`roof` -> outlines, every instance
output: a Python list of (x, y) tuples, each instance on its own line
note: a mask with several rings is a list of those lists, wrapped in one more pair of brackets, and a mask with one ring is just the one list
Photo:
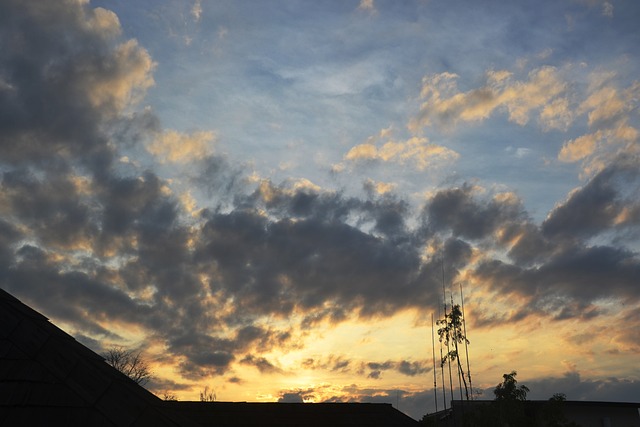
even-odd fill
[(103, 358), (54, 325), (44, 316), (0, 288), (0, 426), (28, 425), (67, 426), (84, 425), (97, 426), (160, 427), (179, 426), (183, 427), (212, 426), (220, 427), (265, 426), (327, 426), (336, 427), (362, 425), (373, 427), (404, 427), (417, 426), (417, 422), (388, 404), (372, 403), (283, 403), (179, 402), (163, 401), (105, 362)]
[[(569, 425), (569, 421), (581, 426), (601, 426), (605, 419), (611, 425), (640, 426), (640, 402), (571, 401), (532, 400), (517, 401), (522, 404), (523, 413), (517, 416), (523, 416), (531, 425), (546, 426), (552, 421), (558, 425)], [(495, 422), (495, 416), (503, 412), (499, 410), (487, 413), (479, 410), (483, 407), (489, 409), (499, 401), (494, 400), (476, 400), (470, 401), (452, 400), (452, 407), (435, 413), (427, 414), (426, 418), (432, 422), (437, 420), (437, 424), (444, 427), (459, 424), (462, 417), (475, 413), (479, 415), (481, 421), (473, 421), (481, 424)], [(471, 421), (476, 417), (471, 416)], [(518, 422), (512, 419), (511, 422)]]
[(379, 403), (257, 403), (235, 402), (192, 402), (176, 401), (165, 403), (181, 414), (188, 414), (190, 418), (204, 426), (235, 427), (253, 426), (258, 425), (266, 427), (275, 426), (336, 427), (359, 426), (364, 425), (370, 427), (382, 426), (407, 427), (417, 426), (418, 422), (401, 412), (393, 408), (391, 404)]
[(80, 425), (103, 426), (182, 426), (194, 425), (171, 414), (163, 408), (163, 401), (106, 363), (104, 359), (49, 322), (47, 318), (27, 306), (0, 288), (0, 425), (34, 425), (67, 426)]
[[(624, 402), (602, 401), (593, 401), (571, 400), (561, 400), (562, 406), (589, 407), (623, 408), (640, 409), (640, 402)], [(457, 400), (453, 400), (452, 403), (454, 408), (463, 405), (475, 405), (490, 404), (496, 401), (494, 400), (475, 400), (471, 401)], [(547, 404), (551, 401), (547, 399), (548, 400), (528, 400), (522, 401), (528, 405), (543, 405)]]

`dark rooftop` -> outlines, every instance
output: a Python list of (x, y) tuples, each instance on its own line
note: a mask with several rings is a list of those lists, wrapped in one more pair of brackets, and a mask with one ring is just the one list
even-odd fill
[(103, 358), (78, 342), (72, 337), (54, 325), (45, 317), (0, 288), (0, 426), (128, 426), (132, 427), (153, 426), (200, 426), (233, 427), (258, 425), (262, 427), (277, 426), (326, 426), (335, 427), (364, 425), (369, 427), (386, 426), (408, 427), (418, 425), (416, 421), (387, 404), (361, 403), (245, 403), (215, 402), (167, 402), (163, 401), (106, 363)]
[(0, 426), (72, 426), (76, 425), (93, 426), (170, 426), (191, 425), (168, 414), (162, 406), (164, 402), (106, 363), (104, 359), (49, 322), (47, 318), (25, 305), (0, 288)]
[(371, 403), (258, 403), (214, 402), (178, 402), (167, 402), (168, 406), (196, 421), (201, 425), (226, 427), (265, 426), (280, 426), (285, 427), (292, 426), (319, 427), (386, 426), (409, 427), (418, 425), (417, 421), (397, 410), (391, 404)]

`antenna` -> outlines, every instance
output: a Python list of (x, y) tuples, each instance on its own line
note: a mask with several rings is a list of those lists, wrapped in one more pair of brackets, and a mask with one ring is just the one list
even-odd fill
[[(447, 392), (446, 385), (447, 383), (445, 379), (444, 372), (444, 358), (442, 355), (442, 338), (438, 337), (438, 341), (440, 344), (440, 375), (442, 379), (442, 401), (444, 405), (444, 409), (447, 410)], [(440, 304), (438, 304), (438, 320), (440, 320), (441, 310)]]
[(431, 313), (432, 339), (432, 349), (433, 371), (433, 376), (434, 396), (435, 408), (435, 412), (438, 412), (437, 389), (437, 376), (435, 356), (435, 348), (434, 327), (434, 323), (433, 312)]
[[(462, 383), (464, 372), (461, 367), (459, 358), (458, 339), (459, 338), (458, 333), (458, 329), (454, 325), (453, 332), (453, 336), (456, 354), (456, 358), (458, 366), (458, 374), (459, 390), (461, 401), (463, 401)], [(453, 296), (453, 292), (451, 289), (450, 296), (451, 305), (452, 313), (452, 321), (453, 319), (453, 311), (454, 303)]]
[[(468, 348), (468, 342), (465, 338), (465, 350), (466, 354), (467, 372), (467, 376), (469, 380), (469, 388), (471, 391), (471, 400), (473, 400), (473, 392), (471, 375), (470, 370), (470, 364)], [(466, 319), (464, 307), (464, 300), (462, 288), (462, 282), (458, 285), (460, 286), (461, 306), (463, 317), (463, 329), (465, 337), (467, 337), (466, 324)], [(466, 397), (469, 399), (469, 396)]]
[[(442, 349), (442, 341), (443, 340), (439, 339), (440, 359), (441, 374), (442, 382), (443, 400), (444, 408), (446, 411), (447, 407), (446, 401), (447, 403), (446, 394), (446, 390), (445, 386), (446, 384), (444, 372), (444, 367)], [(439, 319), (441, 314), (440, 310), (441, 310), (439, 303), (438, 306), (438, 317)]]

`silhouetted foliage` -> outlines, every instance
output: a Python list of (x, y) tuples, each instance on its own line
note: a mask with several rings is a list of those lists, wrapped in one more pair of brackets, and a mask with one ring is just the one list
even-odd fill
[(577, 423), (568, 421), (565, 416), (563, 407), (566, 400), (566, 395), (563, 393), (555, 393), (549, 400), (544, 409), (542, 417), (547, 427), (580, 427)]
[(442, 326), (438, 329), (439, 341), (449, 348), (449, 344), (453, 344), (454, 348), (449, 350), (442, 358), (441, 363), (443, 367), (447, 361), (456, 361), (458, 372), (464, 384), (466, 399), (469, 400), (469, 393), (466, 376), (459, 357), (459, 344), (468, 344), (470, 343), (464, 334), (463, 329), (463, 318), (460, 305), (452, 305), (450, 313), (446, 314), (444, 319), (437, 320), (436, 324)]
[(204, 389), (200, 391), (200, 401), (203, 402), (215, 402), (216, 400), (216, 394), (214, 389), (212, 387), (210, 390), (209, 386), (205, 386), (205, 388)]
[(515, 378), (517, 375), (517, 371), (513, 371), (508, 374), (503, 374), (503, 382), (497, 385), (494, 390), (495, 400), (501, 401), (502, 400), (506, 400), (525, 401), (529, 388), (523, 385), (517, 386), (517, 381)]
[(140, 385), (144, 385), (152, 378), (152, 373), (148, 364), (142, 357), (141, 353), (118, 346), (113, 346), (104, 353), (102, 355), (107, 363), (126, 375), (135, 382)]
[(171, 391), (167, 390), (165, 390), (162, 394), (161, 398), (165, 401), (176, 401), (178, 400), (176, 395)]
[(503, 374), (503, 382), (497, 385), (494, 390), (495, 399), (494, 403), (497, 409), (498, 421), (497, 425), (524, 426), (534, 425), (534, 415), (526, 413), (524, 403), (526, 399), (529, 388), (524, 385), (519, 385), (516, 379), (517, 373), (515, 370), (507, 374)]
[(517, 372), (513, 371), (503, 375), (503, 381), (494, 388), (495, 399), (491, 401), (477, 402), (470, 406), (466, 402), (459, 406), (454, 414), (437, 413), (441, 417), (445, 417), (439, 420), (432, 414), (425, 415), (420, 421), (420, 425), (433, 426), (440, 424), (451, 425), (461, 425), (465, 427), (531, 427), (541, 425), (548, 427), (581, 427), (574, 422), (570, 421), (565, 417), (563, 405), (567, 397), (562, 393), (555, 393), (546, 403), (525, 401), (530, 388), (523, 385), (518, 385), (516, 378)]

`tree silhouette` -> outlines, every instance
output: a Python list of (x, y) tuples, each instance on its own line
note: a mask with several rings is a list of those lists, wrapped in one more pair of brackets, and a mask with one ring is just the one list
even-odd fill
[(177, 397), (173, 392), (169, 390), (166, 390), (162, 392), (162, 397), (161, 395), (162, 400), (167, 401), (178, 401)]
[(436, 324), (441, 326), (437, 332), (439, 336), (439, 341), (449, 348), (449, 343), (453, 344), (454, 348), (446, 353), (441, 360), (441, 366), (444, 366), (447, 361), (456, 361), (459, 375), (462, 379), (465, 390), (466, 399), (469, 400), (469, 391), (464, 371), (459, 356), (459, 344), (469, 344), (470, 342), (463, 333), (463, 317), (460, 305), (457, 304), (452, 306), (451, 311), (445, 315), (444, 319), (437, 320)]
[(494, 389), (495, 401), (494, 401), (498, 422), (496, 425), (522, 426), (521, 427), (533, 426), (535, 423), (534, 417), (527, 413), (525, 403), (529, 388), (524, 385), (519, 385), (516, 379), (517, 373), (515, 370), (507, 374), (503, 374), (503, 382), (498, 384)]
[(142, 357), (141, 351), (136, 352), (120, 346), (113, 346), (104, 353), (102, 355), (107, 363), (119, 371), (126, 375), (135, 382), (140, 385), (144, 385), (152, 378), (152, 373), (148, 364)]
[[(443, 422), (466, 427), (532, 427), (536, 426), (557, 427), (581, 427), (576, 423), (566, 418), (563, 406), (567, 396), (563, 393), (556, 393), (545, 403), (533, 405), (525, 401), (530, 388), (523, 385), (518, 385), (516, 378), (518, 372), (512, 371), (507, 374), (503, 374), (503, 381), (494, 388), (495, 400), (488, 402), (477, 402), (481, 404), (469, 406), (466, 412), (463, 407), (457, 422), (455, 419)], [(430, 426), (438, 425), (442, 412), (424, 415), (420, 422), (421, 425)]]
[(214, 389), (212, 387), (211, 390), (207, 384), (204, 389), (200, 391), (200, 401), (203, 402), (215, 402), (216, 400), (216, 394)]
[(508, 374), (503, 374), (503, 382), (497, 385), (494, 390), (495, 400), (502, 401), (502, 400), (511, 401), (525, 401), (529, 388), (524, 385), (517, 386), (517, 380), (514, 378), (518, 375), (516, 371), (512, 371)]

